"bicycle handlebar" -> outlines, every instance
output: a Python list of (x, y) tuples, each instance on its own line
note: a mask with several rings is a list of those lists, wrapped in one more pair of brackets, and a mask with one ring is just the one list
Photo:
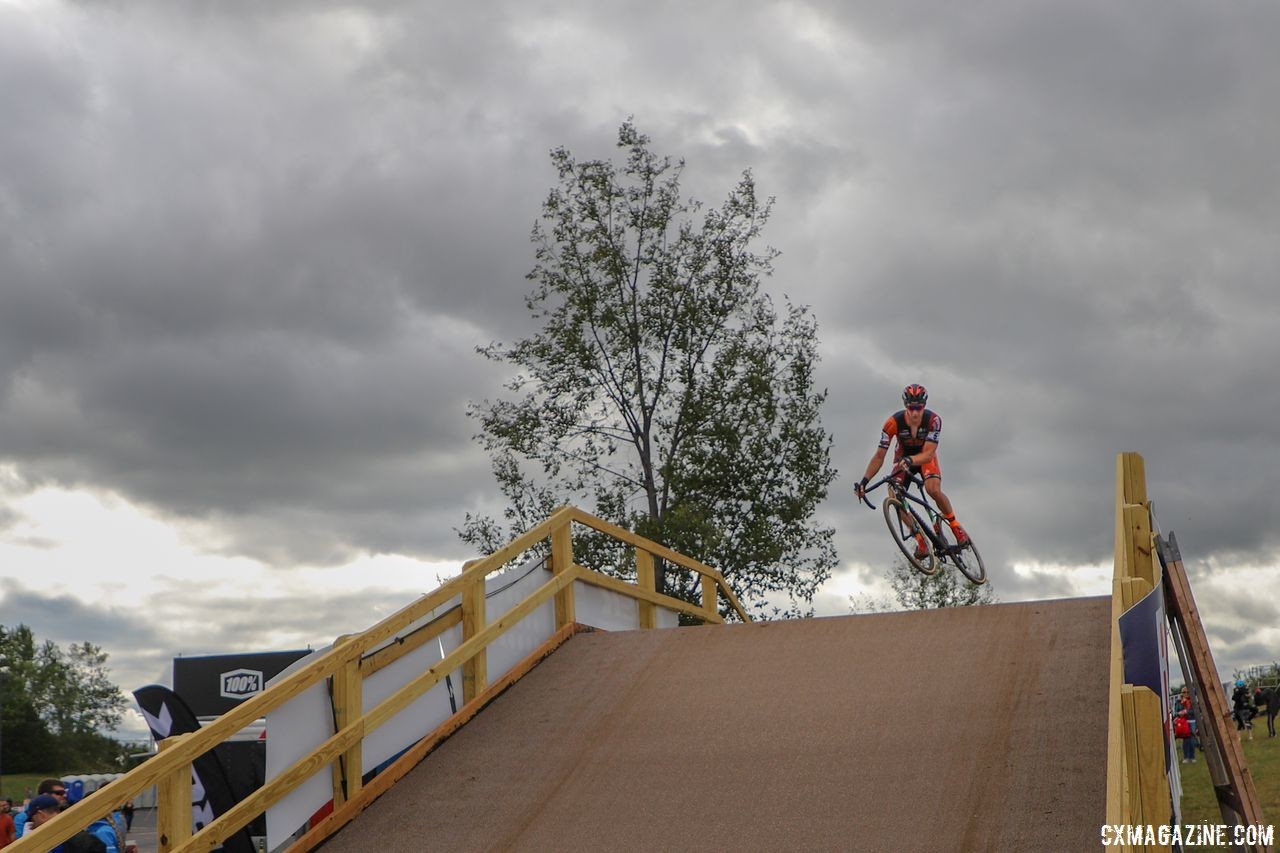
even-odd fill
[(876, 505), (867, 498), (867, 494), (883, 485), (890, 480), (893, 475), (890, 474), (870, 484), (864, 488), (860, 499), (867, 507), (873, 510), (876, 509)]
[[(895, 477), (895, 473), (891, 473), (868, 485), (864, 488), (861, 502), (867, 505), (872, 510), (876, 509), (876, 505), (867, 499), (866, 495), (872, 491), (889, 482)], [(902, 489), (909, 489), (911, 485), (923, 482), (914, 474), (909, 474), (902, 484)]]

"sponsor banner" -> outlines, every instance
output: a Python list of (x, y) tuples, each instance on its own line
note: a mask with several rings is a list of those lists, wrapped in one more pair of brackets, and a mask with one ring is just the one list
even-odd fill
[[(208, 751), (194, 760), (192, 766), (192, 813), (193, 831), (198, 831), (218, 816), (230, 810), (240, 799), (232, 788), (222, 763), (215, 751)], [(190, 707), (174, 692), (161, 685), (148, 685), (134, 691), (134, 696), (155, 740), (159, 742), (168, 737), (197, 731), (201, 727)], [(254, 853), (255, 849), (248, 829), (242, 829), (224, 842), (222, 849), (230, 853)]]
[(269, 680), (295, 662), (310, 653), (305, 650), (180, 657), (173, 660), (174, 691), (186, 701), (197, 717), (215, 717), (232, 710), (242, 702), (260, 693)]

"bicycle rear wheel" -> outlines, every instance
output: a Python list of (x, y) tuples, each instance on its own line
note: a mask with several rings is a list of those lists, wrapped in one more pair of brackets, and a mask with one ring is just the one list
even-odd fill
[(897, 498), (890, 497), (883, 500), (883, 509), (885, 520), (893, 540), (910, 565), (918, 571), (926, 575), (936, 574), (940, 564), (929, 537), (923, 536), (927, 555), (922, 559), (916, 557), (916, 534), (920, 527), (917, 517), (906, 508), (903, 501)]

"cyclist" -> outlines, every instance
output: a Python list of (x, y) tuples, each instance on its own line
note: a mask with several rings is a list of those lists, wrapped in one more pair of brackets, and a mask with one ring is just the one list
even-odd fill
[[(962, 546), (968, 543), (968, 535), (956, 519), (952, 504), (941, 489), (941, 474), (937, 456), (937, 449), (942, 427), (941, 417), (925, 407), (928, 396), (927, 390), (921, 384), (910, 384), (904, 390), (902, 396), (904, 408), (890, 416), (883, 425), (878, 448), (869, 462), (863, 478), (855, 487), (857, 498), (862, 499), (869, 481), (881, 468), (892, 439), (897, 438), (894, 460), (894, 478), (901, 482), (918, 469), (923, 475), (925, 490), (932, 499), (951, 528), (958, 544)], [(916, 532), (916, 557), (921, 560), (927, 556), (927, 545), (922, 533)]]

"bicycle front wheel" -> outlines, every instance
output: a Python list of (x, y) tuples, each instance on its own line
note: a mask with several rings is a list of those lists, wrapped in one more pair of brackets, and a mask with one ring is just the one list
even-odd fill
[[(902, 500), (890, 497), (885, 499), (882, 504), (885, 520), (893, 540), (910, 565), (918, 571), (926, 575), (934, 575), (939, 567), (939, 561), (929, 537), (923, 535), (918, 519), (904, 504)], [(925, 554), (922, 558), (916, 556), (918, 532), (925, 546)]]
[(975, 585), (981, 585), (987, 582), (987, 576), (984, 563), (971, 538), (963, 548), (949, 552), (948, 558), (965, 577)]

